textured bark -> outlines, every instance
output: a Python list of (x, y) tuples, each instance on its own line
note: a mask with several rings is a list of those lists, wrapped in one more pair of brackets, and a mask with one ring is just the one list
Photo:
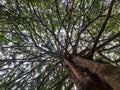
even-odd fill
[(75, 57), (71, 59), (64, 59), (64, 63), (63, 61), (66, 70), (69, 74), (72, 80), (76, 85), (78, 89), (79, 90), (120, 90), (120, 67), (116, 67), (112, 65), (108, 64), (97, 63), (97, 62), (92, 61), (79, 57)]

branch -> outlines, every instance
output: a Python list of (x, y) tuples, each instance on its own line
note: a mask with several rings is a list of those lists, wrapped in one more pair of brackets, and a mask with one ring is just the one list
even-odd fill
[(77, 34), (77, 38), (75, 43), (73, 47), (73, 54), (76, 53), (77, 53), (77, 48), (80, 38), (81, 35), (88, 27), (89, 26), (94, 22), (100, 17), (100, 13), (96, 18), (89, 22), (85, 27), (86, 28), (84, 28), (79, 32)]
[(62, 85), (64, 81), (65, 83), (65, 81), (68, 77), (68, 75), (65, 75), (62, 79), (55, 84), (50, 88), (48, 89), (50, 90), (54, 88), (54, 90), (58, 90), (58, 87), (59, 89)]
[(115, 49), (119, 47), (120, 47), (120, 44), (118, 44), (109, 48), (100, 50), (101, 51), (105, 51)]
[(114, 3), (115, 0), (112, 0), (110, 5), (109, 8), (107, 15), (104, 22), (103, 23), (103, 24), (99, 33), (97, 36), (93, 46), (88, 56), (88, 58), (92, 59), (95, 52), (96, 47), (102, 34), (104, 31), (108, 21), (110, 19), (112, 10)]
[(41, 85), (45, 82), (46, 79), (52, 72), (60, 62), (57, 62), (49, 71), (45, 76), (44, 78), (43, 76), (43, 79), (37, 88), (37, 90), (40, 90)]
[(110, 60), (107, 56), (103, 55), (100, 51), (97, 52), (105, 61), (110, 62), (111, 62), (111, 58)]
[(116, 38), (120, 36), (120, 30), (116, 35), (110, 38), (106, 41), (97, 47), (95, 51), (99, 50), (110, 42)]

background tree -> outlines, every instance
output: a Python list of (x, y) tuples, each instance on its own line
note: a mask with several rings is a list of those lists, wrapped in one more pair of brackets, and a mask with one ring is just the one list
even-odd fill
[(120, 76), (119, 78), (120, 72), (120, 35), (120, 4), (119, 0), (1, 0), (0, 3), (0, 89), (3, 90), (69, 90), (77, 88), (79, 90), (120, 90)]

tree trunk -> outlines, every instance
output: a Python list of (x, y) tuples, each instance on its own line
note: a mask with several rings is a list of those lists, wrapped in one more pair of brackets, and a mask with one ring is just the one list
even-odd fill
[(64, 59), (63, 64), (65, 69), (69, 75), (71, 79), (76, 86), (78, 90), (120, 90), (120, 67), (116, 67), (112, 65), (108, 64), (104, 64), (92, 61), (79, 57), (75, 57), (71, 59)]

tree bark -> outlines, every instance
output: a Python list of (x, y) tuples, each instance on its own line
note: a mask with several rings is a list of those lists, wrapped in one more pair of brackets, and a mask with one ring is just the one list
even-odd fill
[(75, 58), (64, 59), (63, 64), (65, 69), (69, 75), (71, 79), (76, 86), (78, 90), (120, 90), (120, 67), (118, 67), (108, 64), (99, 63), (94, 61), (88, 60), (84, 58), (78, 57), (73, 57)]

